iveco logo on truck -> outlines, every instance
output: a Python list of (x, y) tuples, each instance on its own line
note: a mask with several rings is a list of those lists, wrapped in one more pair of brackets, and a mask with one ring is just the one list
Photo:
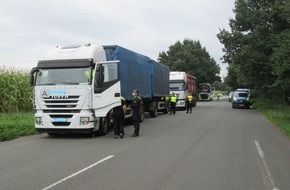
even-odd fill
[(66, 95), (66, 92), (61, 90), (60, 92), (60, 90), (56, 91), (55, 90), (53, 91), (48, 91), (48, 92), (44, 90), (42, 94), (42, 98), (49, 99), (68, 99), (68, 95)]
[(54, 99), (68, 99), (68, 95), (50, 95), (49, 98)]

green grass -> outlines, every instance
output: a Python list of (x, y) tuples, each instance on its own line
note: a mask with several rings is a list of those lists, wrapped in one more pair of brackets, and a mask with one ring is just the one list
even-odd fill
[(19, 137), (34, 134), (36, 134), (36, 131), (34, 127), (34, 114), (33, 112), (30, 112), (26, 113), (15, 113), (5, 114), (1, 113), (0, 116), (0, 141), (10, 140)]
[(265, 115), (266, 118), (276, 125), (289, 137), (290, 137), (290, 106), (283, 106), (283, 105), (276, 102), (271, 101), (267, 100), (267, 101), (258, 100), (253, 106), (264, 115)]

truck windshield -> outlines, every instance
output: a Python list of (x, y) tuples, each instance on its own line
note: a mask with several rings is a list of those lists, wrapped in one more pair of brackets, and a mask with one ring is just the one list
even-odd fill
[(184, 84), (185, 83), (170, 83), (170, 90), (184, 90), (185, 89)]
[(204, 85), (202, 85), (198, 88), (200, 88), (200, 92), (211, 92), (211, 90), (210, 86)]
[(39, 69), (36, 76), (36, 85), (78, 85), (85, 84), (83, 85), (91, 84), (92, 76), (92, 69), (91, 67), (87, 67), (85, 68), (63, 68), (51, 69), (47, 68), (43, 69)]

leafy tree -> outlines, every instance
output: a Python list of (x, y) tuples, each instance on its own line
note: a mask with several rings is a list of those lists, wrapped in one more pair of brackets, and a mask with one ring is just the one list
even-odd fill
[(217, 91), (226, 91), (227, 89), (226, 88), (226, 84), (220, 81), (215, 81), (212, 85), (215, 89)]
[(170, 46), (168, 51), (159, 53), (158, 61), (162, 62), (164, 64), (169, 66), (172, 71), (184, 71), (195, 75), (200, 83), (205, 82), (213, 83), (215, 81), (219, 81), (221, 80), (219, 76), (220, 68), (217, 64), (215, 60), (211, 57), (204, 47), (202, 47), (199, 41), (195, 41), (185, 38), (183, 42), (178, 41), (173, 45)]
[(236, 0), (234, 12), (235, 14), (235, 18), (229, 20), (231, 31), (221, 30), (217, 37), (224, 46), (223, 50), (224, 52), (223, 61), (229, 63), (229, 70), (227, 80), (228, 83), (233, 86), (237, 85), (257, 89), (255, 90), (265, 92), (269, 95), (274, 92), (278, 92), (282, 89), (289, 88), (289, 80), (280, 80), (284, 77), (289, 79), (289, 75), (287, 75), (289, 64), (285, 59), (289, 60), (289, 45), (286, 39), (289, 39), (290, 13), (289, 1), (281, 0)]
[(284, 100), (286, 101), (286, 99), (289, 95), (290, 98), (290, 28), (279, 35), (277, 38), (279, 46), (276, 48), (271, 60), (273, 65), (273, 69), (272, 73), (276, 78), (275, 82), (272, 86), (272, 91), (276, 92), (276, 94), (278, 94), (282, 95)]

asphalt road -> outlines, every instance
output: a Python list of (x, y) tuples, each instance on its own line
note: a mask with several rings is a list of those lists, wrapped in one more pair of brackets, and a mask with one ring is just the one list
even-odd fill
[(230, 103), (225, 101), (199, 102), (191, 114), (185, 114), (185, 111), (178, 111), (176, 115), (161, 114), (156, 118), (147, 117), (141, 125), (140, 137), (135, 138), (129, 137), (133, 132), (133, 126), (125, 126), (126, 135), (124, 139), (114, 139), (112, 131), (105, 136), (94, 138), (81, 135), (68, 135), (52, 138), (45, 134), (31, 136), (0, 143), (0, 190), (7, 190), (133, 190), (272, 190), (276, 189), (283, 190), (290, 190), (290, 140), (260, 114), (252, 109), (232, 109)]

